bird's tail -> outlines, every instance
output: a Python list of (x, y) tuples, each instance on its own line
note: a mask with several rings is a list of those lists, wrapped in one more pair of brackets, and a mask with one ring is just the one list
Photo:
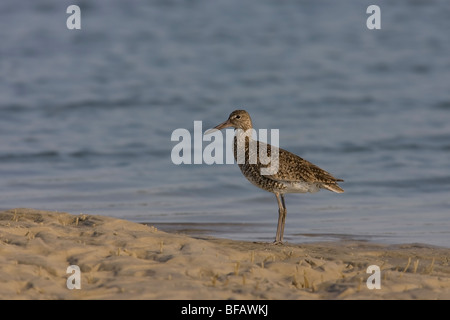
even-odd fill
[[(345, 191), (336, 183), (325, 183), (320, 186), (328, 190), (338, 193), (342, 193)], [(344, 181), (342, 180), (337, 180), (340, 181)]]

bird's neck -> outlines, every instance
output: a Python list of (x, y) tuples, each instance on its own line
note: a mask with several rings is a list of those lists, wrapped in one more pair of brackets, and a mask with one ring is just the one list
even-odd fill
[(252, 134), (253, 136), (254, 129), (250, 127), (251, 128), (245, 129), (235, 129), (235, 136), (236, 140), (241, 141), (241, 140), (243, 141), (244, 139), (253, 140)]
[(242, 129), (236, 129), (235, 131), (234, 144), (234, 157), (237, 162), (238, 160), (238, 164), (244, 162), (239, 162), (237, 156), (238, 158), (238, 153), (242, 155), (243, 157), (243, 161), (248, 164), (249, 151), (251, 142), (255, 141), (252, 136), (253, 132), (252, 128), (251, 128), (245, 131)]

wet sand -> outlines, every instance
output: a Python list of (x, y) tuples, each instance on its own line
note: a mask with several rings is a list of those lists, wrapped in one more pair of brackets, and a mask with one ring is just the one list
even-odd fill
[[(450, 299), (450, 249), (419, 244), (386, 245), (356, 241), (323, 242), (319, 243), (276, 245), (163, 232), (154, 227), (104, 216), (83, 214), (79, 215), (29, 209), (12, 209), (0, 213), (0, 299), (230, 299)], [(79, 265), (81, 289), (68, 289), (67, 280), (71, 275), (67, 271), (67, 266)], [(368, 289), (367, 280), (372, 276), (370, 284), (380, 283), (382, 289)], [(367, 273), (367, 268), (372, 265), (378, 266), (381, 273)]]

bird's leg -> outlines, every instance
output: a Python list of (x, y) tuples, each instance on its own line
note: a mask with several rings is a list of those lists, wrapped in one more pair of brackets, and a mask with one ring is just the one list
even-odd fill
[(282, 225), (281, 228), (281, 241), (283, 240), (284, 232), (285, 222), (287, 211), (285, 204), (284, 194), (281, 194), (281, 198), (283, 209)]
[(279, 215), (277, 229), (276, 238), (274, 243), (277, 244), (281, 244), (283, 243), (284, 223), (285, 225), (286, 209), (284, 203), (284, 198), (283, 194), (275, 193), (277, 200), (279, 208), (278, 213), (279, 211)]

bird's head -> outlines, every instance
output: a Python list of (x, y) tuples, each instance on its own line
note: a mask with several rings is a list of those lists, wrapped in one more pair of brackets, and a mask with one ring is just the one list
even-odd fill
[(213, 129), (220, 130), (224, 128), (230, 127), (234, 127), (236, 129), (241, 129), (245, 131), (251, 129), (252, 127), (252, 123), (249, 113), (244, 110), (236, 110), (231, 113), (226, 121), (220, 124), (213, 128)]

